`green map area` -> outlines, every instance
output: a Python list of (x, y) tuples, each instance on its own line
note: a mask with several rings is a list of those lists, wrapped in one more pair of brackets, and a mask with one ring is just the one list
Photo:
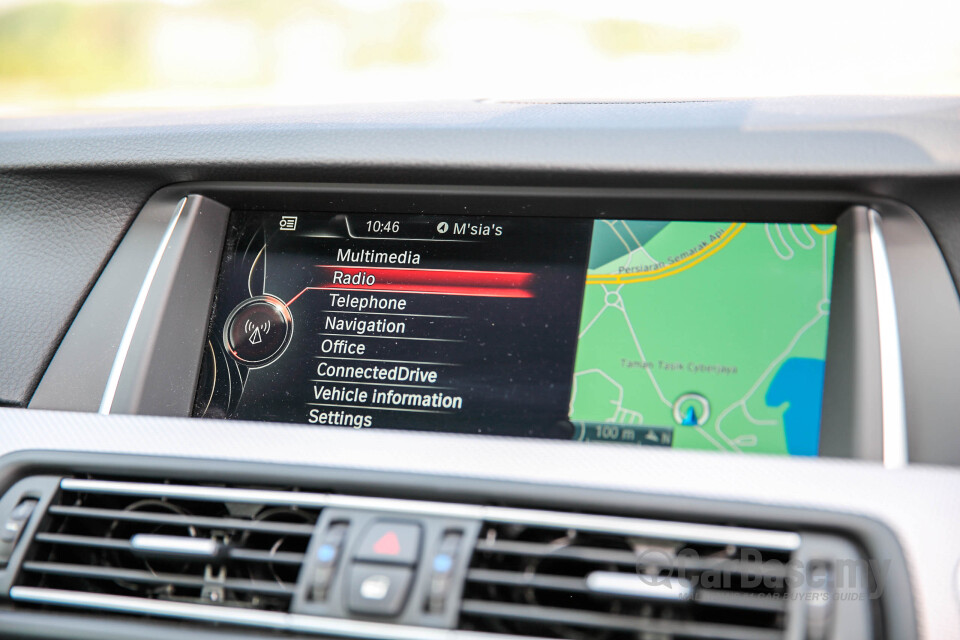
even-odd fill
[(695, 449), (802, 455), (816, 455), (818, 448), (836, 227), (827, 225), (599, 220), (594, 225), (569, 414), (580, 439), (614, 440)]

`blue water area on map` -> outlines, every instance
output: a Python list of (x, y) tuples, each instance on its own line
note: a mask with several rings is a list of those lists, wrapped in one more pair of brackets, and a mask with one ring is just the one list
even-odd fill
[(765, 403), (771, 407), (778, 407), (786, 403), (790, 403), (783, 417), (788, 452), (792, 455), (816, 456), (818, 451), (825, 365), (825, 360), (805, 358), (792, 358), (782, 363), (765, 395)]

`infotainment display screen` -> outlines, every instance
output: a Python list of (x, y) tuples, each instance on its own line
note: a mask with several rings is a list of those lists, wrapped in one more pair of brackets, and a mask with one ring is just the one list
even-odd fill
[(202, 417), (280, 421), (351, 428), (390, 428), (522, 436), (731, 451), (817, 455), (836, 227), (828, 225), (454, 216), (234, 212), (231, 218), (194, 412)]

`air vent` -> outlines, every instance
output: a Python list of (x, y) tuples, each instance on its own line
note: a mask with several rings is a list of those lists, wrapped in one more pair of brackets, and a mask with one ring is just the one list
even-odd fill
[[(570, 640), (770, 640), (788, 637), (834, 637), (831, 626), (844, 629), (844, 638), (872, 637), (875, 594), (869, 568), (854, 542), (829, 533), (798, 532), (602, 515), (274, 489), (48, 477), (22, 479), (3, 499), (8, 506), (32, 499), (37, 506), (5, 571), (13, 584), (5, 594), (15, 605), (79, 609), (330, 636), (394, 640), (399, 634), (411, 640), (481, 640), (501, 636)], [(374, 560), (355, 560), (371, 523), (414, 522), (423, 542), (404, 610), (375, 620), (348, 608), (352, 569)], [(329, 533), (333, 521), (347, 527), (338, 542)], [(343, 544), (340, 571), (328, 566)], [(320, 582), (326, 585), (331, 597), (316, 596)]]
[(296, 505), (292, 491), (289, 505), (274, 500), (282, 492), (269, 492), (274, 499), (267, 503), (246, 499), (232, 502), (227, 494), (217, 500), (216, 488), (202, 500), (193, 496), (181, 497), (174, 486), (166, 493), (163, 485), (134, 485), (99, 483), (95, 491), (69, 489), (69, 480), (49, 508), (21, 570), (18, 585), (186, 603), (218, 604), (259, 610), (288, 611), (305, 552), (320, 511)]
[(557, 526), (487, 523), (482, 531), (468, 571), (461, 612), (460, 629), (504, 634), (576, 640), (623, 640), (641, 638), (712, 638), (736, 640), (764, 640), (784, 637), (787, 619), (787, 565), (791, 555), (790, 545), (762, 548), (737, 543), (735, 539), (711, 541), (709, 535), (695, 540), (673, 536), (662, 538)]

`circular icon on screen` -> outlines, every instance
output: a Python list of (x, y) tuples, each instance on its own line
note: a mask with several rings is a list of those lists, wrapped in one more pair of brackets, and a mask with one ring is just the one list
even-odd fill
[(677, 424), (683, 426), (702, 426), (710, 418), (710, 407), (709, 403), (705, 397), (696, 393), (686, 393), (677, 398), (673, 405), (673, 416)]
[(293, 319), (285, 303), (277, 298), (269, 295), (248, 298), (231, 311), (224, 325), (223, 342), (230, 354), (239, 362), (252, 368), (257, 368), (269, 365), (281, 356), (290, 342), (293, 331)]

